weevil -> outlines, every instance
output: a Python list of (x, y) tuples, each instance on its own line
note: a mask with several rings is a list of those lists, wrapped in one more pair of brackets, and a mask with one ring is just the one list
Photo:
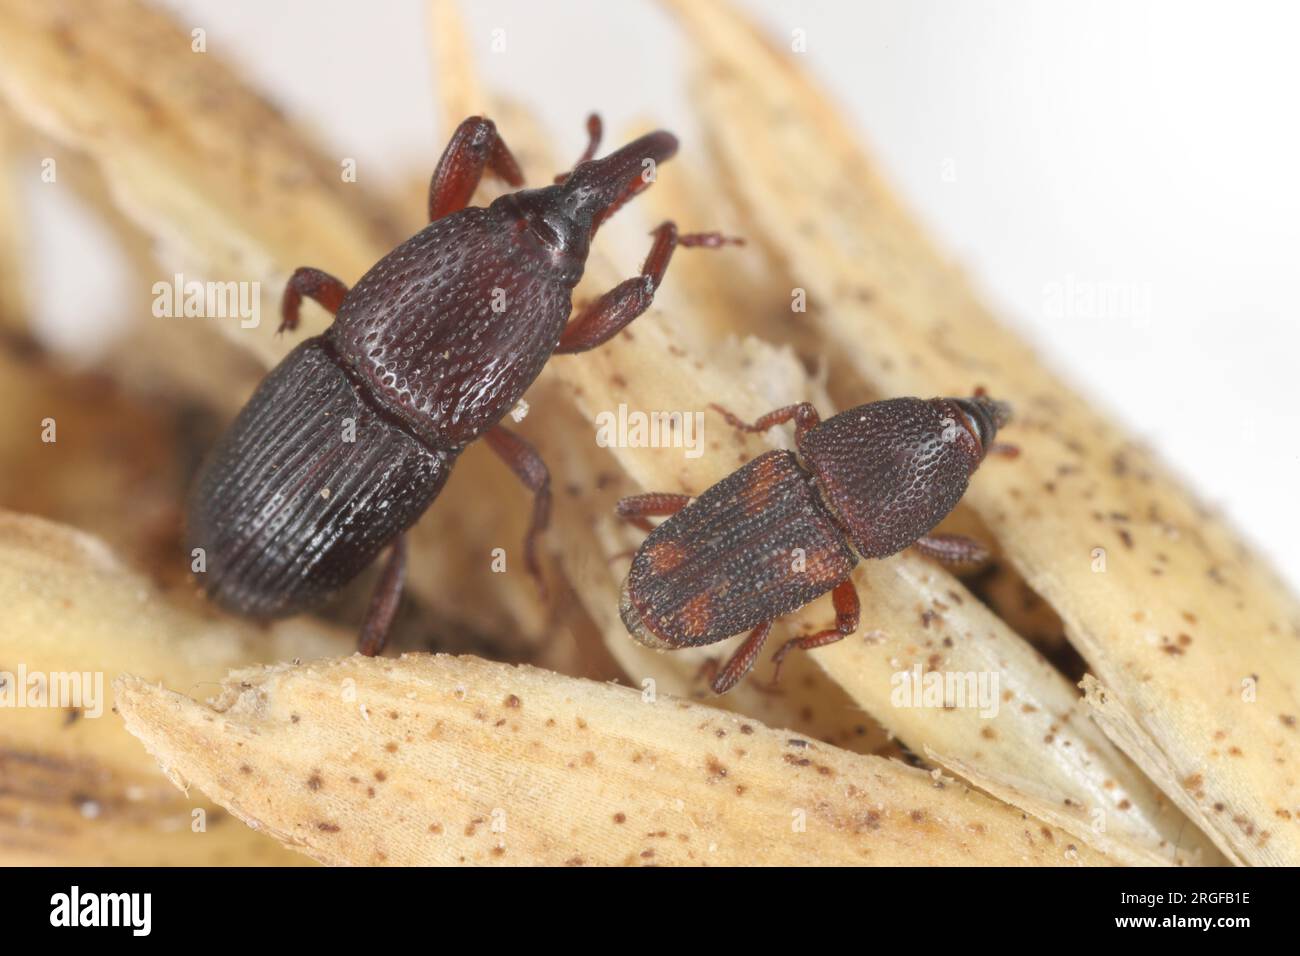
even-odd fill
[[(335, 315), (327, 331), (300, 343), (268, 374), (201, 466), (187, 502), (187, 540), (201, 588), (218, 604), (245, 615), (271, 619), (318, 607), (390, 548), (359, 636), (360, 651), (372, 655), (381, 651), (405, 582), (404, 533), (435, 500), (465, 445), (482, 437), (534, 494), (534, 506), (523, 550), (526, 569), (541, 584), (535, 541), (549, 521), (550, 491), (548, 469), (531, 444), (501, 424), (553, 353), (579, 353), (604, 344), (649, 307), (676, 247), (716, 247), (741, 241), (713, 233), (680, 234), (671, 220), (656, 227), (643, 269), (571, 316), (573, 291), (582, 276), (593, 236), (610, 215), (653, 181), (656, 167), (676, 153), (677, 139), (665, 130), (646, 134), (603, 158), (594, 159), (601, 137), (600, 118), (589, 117), (587, 147), (573, 168), (546, 187), (524, 190), (520, 168), (491, 119), (472, 117), (459, 124), (433, 173), (427, 198), (430, 224), (382, 258), (352, 288), (317, 268), (298, 268), (283, 291), (281, 332), (296, 329), (304, 296)], [(516, 188), (484, 208), (467, 205), (485, 172)]]
[[(650, 532), (634, 556), (622, 589), (619, 614), (633, 639), (655, 649), (707, 646), (748, 631), (738, 650), (712, 675), (711, 690), (722, 695), (734, 687), (755, 664), (774, 621), (830, 591), (836, 616), (835, 626), (785, 642), (773, 657), (777, 671), (790, 650), (818, 648), (850, 636), (859, 625), (860, 602), (850, 575), (860, 559), (883, 558), (910, 546), (948, 563), (974, 563), (988, 558), (983, 546), (968, 537), (931, 532), (962, 498), (971, 477), (1010, 418), (1010, 407), (979, 392), (970, 398), (896, 398), (858, 406), (823, 421), (809, 402), (779, 408), (750, 424), (714, 405), (733, 427), (752, 433), (794, 421), (797, 452), (773, 450), (757, 457), (695, 498), (682, 494), (651, 493), (624, 498), (617, 504), (617, 514)], [(652, 528), (649, 517), (668, 517)]]

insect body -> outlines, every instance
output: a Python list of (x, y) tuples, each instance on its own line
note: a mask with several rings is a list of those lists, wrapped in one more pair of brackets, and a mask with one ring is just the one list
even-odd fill
[(534, 380), (551, 354), (579, 352), (601, 345), (648, 308), (676, 246), (716, 247), (730, 241), (715, 233), (680, 235), (671, 221), (659, 225), (641, 275), (625, 281), (570, 318), (573, 290), (582, 275), (592, 237), (604, 219), (652, 181), (655, 165), (674, 155), (678, 141), (666, 131), (648, 134), (604, 158), (592, 160), (601, 137), (598, 117), (589, 119), (590, 144), (574, 169), (551, 186), (505, 194), (486, 208), (466, 207), (485, 170), (517, 187), (523, 184), (518, 166), (491, 121), (476, 116), (461, 123), (432, 177), (429, 198), (430, 225), (385, 256), (352, 289), (320, 270), (299, 268), (284, 291), (281, 330), (295, 328), (304, 295), (336, 314), (328, 331), (299, 345), (267, 376), (201, 468), (188, 500), (188, 546), (205, 561), (200, 583), (212, 598), (232, 610), (259, 617), (283, 616), (316, 606), (361, 572), (388, 544), (393, 545), (362, 634), (362, 652), (378, 653), (396, 609), (404, 578), (402, 535), (437, 497), (464, 445), (483, 437), (535, 494), (534, 512), (524, 551), (526, 567), (541, 582), (534, 541), (547, 522), (550, 498), (548, 470), (531, 445), (499, 424)]
[(748, 630), (750, 634), (711, 682), (714, 693), (726, 693), (752, 668), (774, 620), (831, 591), (836, 614), (836, 626), (786, 643), (774, 657), (777, 666), (792, 648), (812, 649), (844, 638), (858, 627), (860, 604), (850, 575), (859, 558), (881, 558), (913, 545), (947, 562), (979, 561), (986, 556), (980, 544), (960, 536), (929, 533), (952, 510), (1010, 414), (1008, 406), (979, 394), (969, 399), (893, 399), (859, 406), (822, 422), (811, 404), (803, 403), (776, 410), (749, 426), (719, 408), (734, 427), (757, 432), (794, 420), (798, 453), (774, 451), (763, 454), (692, 500), (687, 495), (649, 494), (622, 499), (618, 513), (648, 529), (647, 516), (671, 516), (652, 530), (635, 555), (621, 595), (620, 612), (629, 633), (644, 645), (665, 649), (708, 645)]

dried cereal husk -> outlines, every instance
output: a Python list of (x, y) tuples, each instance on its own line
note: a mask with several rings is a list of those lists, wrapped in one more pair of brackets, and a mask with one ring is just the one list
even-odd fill
[(1105, 863), (1108, 859), (1070, 836), (958, 784), (882, 758), (862, 756), (767, 728), (750, 719), (662, 695), (650, 700), (634, 690), (466, 657), (407, 655), (398, 660), (353, 658), (235, 671), (211, 706), (132, 677), (119, 680), (117, 698), (125, 721), (179, 786), (196, 785), (246, 822), (324, 863), (389, 865), (474, 864), (614, 865), (621, 864), (944, 864), (1079, 865)]

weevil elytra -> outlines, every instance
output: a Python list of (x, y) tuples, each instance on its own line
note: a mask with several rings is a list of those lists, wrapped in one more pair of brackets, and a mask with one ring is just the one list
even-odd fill
[[(774, 621), (831, 591), (836, 617), (836, 626), (786, 642), (773, 657), (777, 667), (792, 649), (814, 649), (850, 636), (858, 626), (861, 606), (850, 575), (859, 559), (883, 558), (911, 545), (946, 563), (975, 562), (987, 556), (981, 544), (961, 536), (930, 533), (955, 506), (1010, 415), (1010, 407), (980, 393), (969, 399), (896, 398), (855, 407), (823, 422), (811, 403), (781, 407), (749, 425), (718, 407), (732, 426), (755, 433), (793, 420), (798, 453), (770, 450), (696, 497), (678, 494), (647, 494), (621, 499), (617, 513), (651, 532), (636, 553), (622, 591), (619, 611), (630, 634), (641, 643), (661, 650), (703, 646), (749, 631), (748, 637), (712, 678), (712, 691), (723, 695), (753, 667)], [(667, 520), (652, 529), (648, 517), (667, 516)]]
[(383, 257), (352, 289), (320, 270), (300, 267), (289, 280), (282, 300), (282, 331), (297, 327), (302, 297), (311, 298), (336, 316), (327, 331), (298, 345), (265, 379), (202, 465), (187, 504), (187, 547), (205, 557), (199, 585), (220, 605), (247, 615), (270, 619), (317, 607), (392, 545), (359, 640), (362, 653), (379, 653), (397, 607), (405, 578), (403, 534), (437, 497), (463, 447), (482, 437), (534, 494), (534, 509), (523, 552), (527, 570), (541, 583), (535, 540), (547, 524), (550, 500), (548, 469), (530, 444), (500, 424), (554, 353), (580, 353), (606, 342), (649, 307), (675, 248), (740, 242), (714, 233), (679, 234), (672, 221), (659, 225), (640, 275), (621, 283), (570, 318), (573, 289), (581, 279), (593, 234), (610, 215), (653, 181), (655, 167), (675, 154), (678, 140), (664, 130), (650, 133), (597, 160), (601, 122), (595, 114), (588, 119), (588, 146), (572, 170), (544, 188), (508, 192), (484, 208), (467, 206), (485, 171), (517, 188), (523, 185), (521, 170), (490, 119), (470, 117), (457, 128), (432, 176), (428, 204), (430, 225)]

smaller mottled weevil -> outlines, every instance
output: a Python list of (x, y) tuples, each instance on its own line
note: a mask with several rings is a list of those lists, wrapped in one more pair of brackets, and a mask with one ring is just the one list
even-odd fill
[[(621, 593), (620, 614), (631, 636), (646, 646), (663, 650), (709, 645), (748, 630), (748, 636), (710, 681), (714, 693), (725, 694), (752, 668), (775, 620), (832, 591), (836, 626), (786, 642), (773, 657), (777, 669), (790, 650), (818, 648), (849, 636), (859, 627), (860, 603), (850, 575), (859, 558), (883, 558), (911, 546), (944, 563), (963, 564), (985, 560), (988, 552), (977, 542), (964, 536), (929, 533), (959, 502), (971, 477), (1010, 418), (1009, 405), (989, 399), (981, 390), (970, 398), (896, 398), (855, 407), (823, 422), (809, 402), (777, 409), (749, 425), (715, 405), (733, 427), (755, 433), (794, 420), (798, 453), (770, 450), (691, 500), (689, 495), (651, 493), (624, 498), (617, 504), (618, 515), (651, 532), (635, 555)], [(649, 516), (671, 516), (652, 529)]]

